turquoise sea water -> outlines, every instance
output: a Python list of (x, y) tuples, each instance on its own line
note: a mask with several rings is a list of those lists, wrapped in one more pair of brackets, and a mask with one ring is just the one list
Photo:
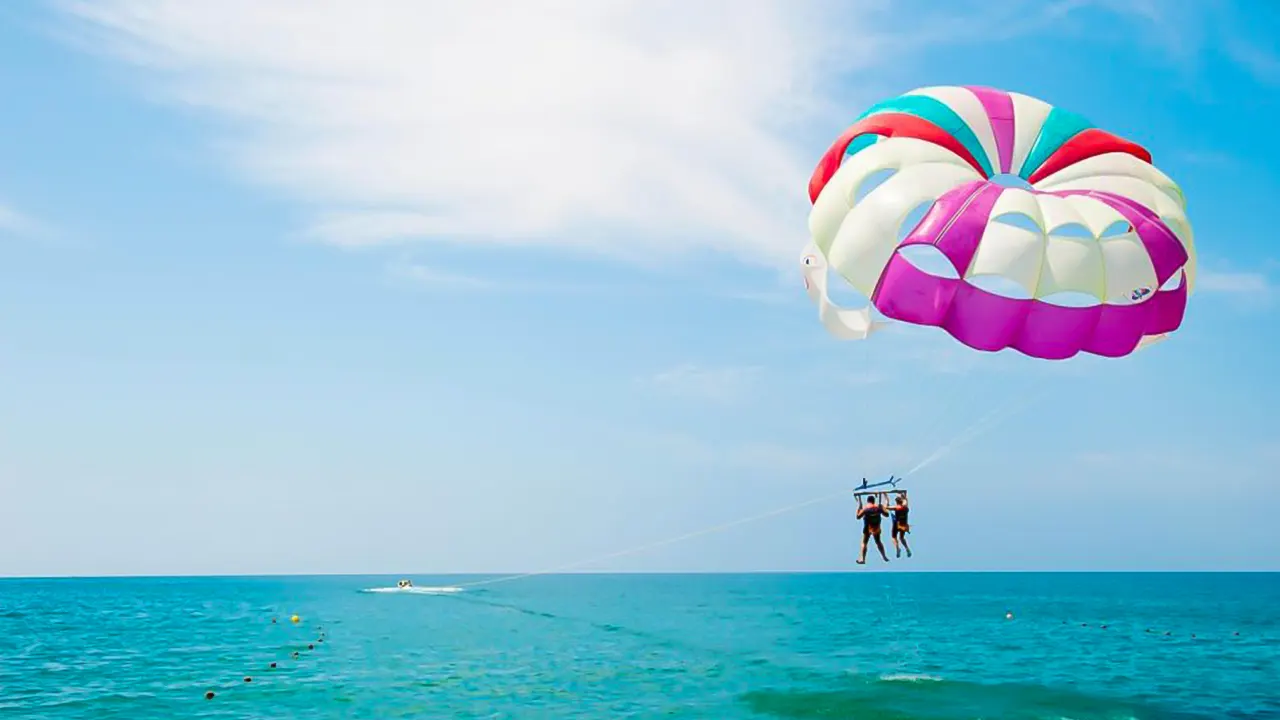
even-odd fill
[[(0, 580), (0, 718), (103, 718), (706, 718), (1029, 719), (1280, 718), (1280, 574), (882, 574), (868, 573), (820, 575), (580, 575), (525, 578), (452, 595), (367, 594), (360, 589), (393, 585), (394, 577), (44, 580)], [(477, 578), (415, 577), (418, 586), (463, 584)]]

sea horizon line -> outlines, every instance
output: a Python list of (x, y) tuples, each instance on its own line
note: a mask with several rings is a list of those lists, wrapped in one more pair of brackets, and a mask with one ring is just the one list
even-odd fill
[[(19, 575), (0, 575), (0, 581), (65, 580), (121, 580), (228, 579), (389, 578), (471, 578), (477, 579), (555, 577), (662, 577), (685, 576), (729, 577), (736, 576), (780, 576), (885, 575), (884, 571), (857, 569), (834, 569), (830, 570), (724, 570), (580, 571), (534, 572), (528, 571), (466, 571), (328, 572), (216, 573), (181, 573), (165, 574), (143, 573)], [(969, 569), (965, 570), (889, 570), (894, 575), (1190, 575), (1277, 575), (1280, 570), (1256, 569), (1204, 569), (1182, 570), (1140, 569), (1055, 570)]]

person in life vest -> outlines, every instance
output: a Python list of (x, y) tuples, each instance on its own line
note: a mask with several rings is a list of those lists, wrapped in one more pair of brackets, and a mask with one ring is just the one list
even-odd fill
[(865, 505), (861, 496), (859, 496), (859, 505), (856, 517), (863, 521), (863, 534), (860, 553), (857, 564), (865, 564), (869, 538), (874, 538), (876, 546), (885, 562), (889, 561), (888, 557), (881, 539), (881, 519), (889, 513), (877, 500), (874, 494), (867, 496)]
[(904, 548), (909, 559), (913, 555), (907, 540), (906, 535), (911, 531), (908, 520), (909, 512), (908, 500), (905, 492), (899, 492), (895, 499), (895, 504), (888, 509), (892, 514), (892, 525), (891, 538), (895, 549), (896, 557), (901, 557)]

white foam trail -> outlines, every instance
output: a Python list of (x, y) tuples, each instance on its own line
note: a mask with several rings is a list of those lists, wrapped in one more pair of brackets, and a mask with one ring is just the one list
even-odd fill
[(368, 588), (360, 591), (366, 593), (390, 593), (413, 594), (424, 594), (428, 595), (447, 594), (464, 592), (464, 588), (453, 586), (427, 586), (419, 587), (415, 586), (413, 587), (392, 587)]
[(886, 682), (941, 682), (942, 678), (930, 675), (916, 674), (893, 674), (881, 676), (880, 680)]

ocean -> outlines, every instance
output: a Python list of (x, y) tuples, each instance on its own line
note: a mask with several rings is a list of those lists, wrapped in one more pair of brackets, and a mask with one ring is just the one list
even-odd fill
[[(650, 575), (554, 575), (523, 578), (441, 595), (361, 592), (396, 584), (388, 577), (157, 578), (0, 581), (0, 717), (22, 719), (351, 718), (843, 718), (876, 720), (1069, 720), (1280, 718), (1280, 574), (927, 574), (854, 572), (841, 574)], [(481, 578), (415, 576), (416, 586), (457, 586)]]

